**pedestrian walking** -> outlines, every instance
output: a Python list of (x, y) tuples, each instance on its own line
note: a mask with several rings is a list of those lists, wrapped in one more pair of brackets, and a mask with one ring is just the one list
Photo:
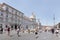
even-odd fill
[(22, 24), (18, 25), (19, 31), (21, 29), (21, 25)]
[(40, 36), (36, 35), (38, 34), (37, 30), (35, 33), (36, 37), (36, 39)]
[(0, 29), (0, 35), (1, 33), (1, 27)]
[(3, 28), (0, 28), (0, 34), (3, 34)]
[(8, 32), (8, 37), (10, 34), (10, 28), (9, 26), (7, 30)]
[(55, 32), (56, 34), (57, 37), (59, 32), (58, 30), (58, 28)]
[(39, 32), (35, 32), (35, 35), (39, 34), (37, 33)]
[(4, 29), (6, 32), (8, 28), (7, 24)]
[(3, 34), (3, 28), (1, 28), (1, 34)]
[(51, 31), (53, 35), (54, 33), (54, 29), (52, 27)]
[(18, 27), (17, 32), (18, 38), (20, 36), (19, 33), (20, 31)]
[(17, 30), (17, 24), (15, 24), (15, 30)]

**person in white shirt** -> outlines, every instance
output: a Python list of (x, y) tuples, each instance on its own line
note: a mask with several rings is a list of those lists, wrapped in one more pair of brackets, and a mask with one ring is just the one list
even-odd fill
[(55, 31), (56, 35), (57, 36), (58, 36), (59, 30), (58, 29)]
[(18, 27), (17, 32), (18, 38), (20, 36), (19, 33), (20, 31)]
[(58, 32), (60, 31), (56, 30), (56, 34), (58, 34)]

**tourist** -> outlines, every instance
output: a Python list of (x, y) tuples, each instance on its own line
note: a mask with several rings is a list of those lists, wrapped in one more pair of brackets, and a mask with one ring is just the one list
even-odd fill
[(28, 33), (30, 33), (30, 29), (28, 29)]
[(15, 25), (15, 30), (17, 30), (17, 25)]
[(35, 32), (35, 36), (36, 35), (39, 33)]
[(36, 39), (40, 36), (36, 35), (38, 34), (37, 30), (35, 33), (36, 37)]
[(3, 28), (0, 28), (0, 34), (3, 34)]
[(22, 24), (18, 25), (19, 31), (21, 29), (21, 25)]
[(54, 33), (54, 29), (52, 27), (51, 31), (53, 35)]
[(24, 34), (24, 29), (25, 28), (21, 27), (21, 30)]
[(3, 28), (1, 28), (1, 34), (3, 34)]
[(7, 24), (4, 29), (6, 32), (8, 28)]
[(56, 34), (57, 37), (59, 32), (58, 30), (58, 28), (55, 32)]
[(8, 37), (10, 34), (10, 28), (9, 26), (7, 30), (8, 32)]
[(17, 32), (18, 38), (20, 36), (19, 33), (20, 31), (18, 27)]

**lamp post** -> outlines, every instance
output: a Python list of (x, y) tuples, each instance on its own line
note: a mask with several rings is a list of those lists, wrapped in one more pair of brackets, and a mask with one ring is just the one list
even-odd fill
[(55, 15), (54, 13), (53, 18), (54, 24), (53, 22), (54, 25), (54, 29), (55, 27)]

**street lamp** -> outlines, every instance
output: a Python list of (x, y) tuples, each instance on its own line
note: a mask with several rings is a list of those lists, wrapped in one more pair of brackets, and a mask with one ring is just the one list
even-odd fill
[(54, 24), (53, 22), (55, 28), (55, 15), (54, 13), (53, 18)]

